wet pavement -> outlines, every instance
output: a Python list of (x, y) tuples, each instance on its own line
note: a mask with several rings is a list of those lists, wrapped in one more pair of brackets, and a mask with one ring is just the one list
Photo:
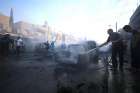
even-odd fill
[(86, 65), (61, 64), (54, 61), (43, 55), (39, 54), (29, 53), (25, 53), (27, 54), (22, 54), (19, 56), (9, 56), (8, 58), (0, 60), (0, 93), (140, 93), (140, 72), (136, 72), (129, 70), (129, 66), (126, 62), (123, 73), (122, 71), (118, 71), (116, 72), (112, 71), (110, 67), (107, 70), (106, 68), (103, 61), (99, 61), (99, 63), (93, 63)]

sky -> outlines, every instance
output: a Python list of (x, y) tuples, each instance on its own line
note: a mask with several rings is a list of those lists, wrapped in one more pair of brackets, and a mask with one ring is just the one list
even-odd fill
[(26, 21), (35, 24), (43, 25), (46, 20), (48, 24), (48, 25), (52, 27), (53, 30), (60, 31), (69, 34), (76, 36), (74, 37), (79, 37), (90, 40), (94, 40), (100, 43), (106, 41), (107, 37), (107, 33), (106, 32), (108, 28), (112, 28), (115, 32), (115, 26), (117, 21), (118, 29), (129, 23), (129, 19), (135, 10), (139, 2), (139, 0), (0, 0), (0, 12), (6, 15), (9, 15), (10, 9), (11, 8), (13, 8), (14, 14), (14, 20), (15, 22), (20, 21)]

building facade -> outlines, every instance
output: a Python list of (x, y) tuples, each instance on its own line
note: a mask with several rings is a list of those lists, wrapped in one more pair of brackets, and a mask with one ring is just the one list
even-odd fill
[(75, 42), (76, 40), (76, 38), (71, 35), (66, 34), (60, 31), (54, 31), (54, 29), (53, 29), (48, 25), (47, 21), (45, 22), (43, 26), (39, 25), (37, 25), (30, 23), (22, 21), (21, 21), (14, 23), (13, 14), (13, 10), (11, 7), (10, 16), (5, 16), (7, 15), (0, 14), (0, 34), (4, 34), (9, 33), (9, 34), (17, 37), (18, 36), (20, 36), (26, 38), (30, 38), (38, 40), (41, 42), (45, 42), (48, 41), (50, 42), (55, 41), (56, 45), (61, 45), (63, 43), (69, 44)]
[(5, 33), (12, 32), (9, 22), (10, 21), (10, 17), (6, 16), (2, 14), (0, 14), (0, 33), (4, 33), (3, 34)]

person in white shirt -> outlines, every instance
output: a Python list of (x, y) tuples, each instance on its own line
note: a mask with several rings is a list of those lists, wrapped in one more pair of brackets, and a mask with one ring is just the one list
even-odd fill
[(18, 36), (18, 38), (16, 42), (16, 53), (19, 54), (23, 45), (23, 41), (20, 36), (19, 38)]

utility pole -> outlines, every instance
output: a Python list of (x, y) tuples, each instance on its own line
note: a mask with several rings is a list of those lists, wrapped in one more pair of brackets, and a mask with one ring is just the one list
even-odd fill
[(10, 12), (10, 16), (9, 25), (11, 29), (12, 34), (14, 32), (14, 28), (13, 15), (13, 9), (11, 8)]
[(139, 0), (137, 0), (137, 8), (139, 5)]
[(118, 25), (116, 20), (116, 33), (118, 30)]

